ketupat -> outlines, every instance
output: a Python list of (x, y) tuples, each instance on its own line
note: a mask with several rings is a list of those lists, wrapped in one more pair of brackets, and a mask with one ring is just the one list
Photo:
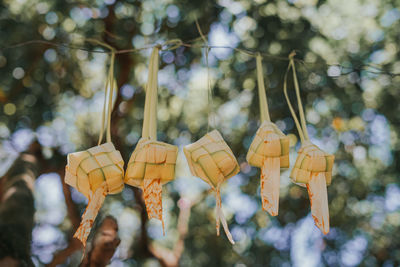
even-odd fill
[[(213, 130), (205, 135), (196, 142), (185, 146), (183, 150), (192, 174), (192, 175), (200, 178), (209, 184), (215, 193), (216, 197), (216, 227), (218, 237), (220, 232), (220, 221), (222, 223), (224, 230), (229, 241), (233, 244), (235, 243), (230, 232), (224, 214), (223, 216), (220, 192), (221, 184), (226, 180), (237, 174), (240, 170), (239, 166), (235, 157), (231, 150), (217, 130)], [(212, 108), (212, 91), (209, 76), (209, 71), (208, 58), (209, 48), (205, 48), (205, 55), (207, 67), (208, 102), (208, 114), (210, 115)], [(200, 33), (206, 42), (206, 38), (202, 35), (201, 30), (198, 25)]]
[(220, 232), (220, 221), (229, 240), (233, 245), (235, 243), (228, 228), (226, 220), (222, 212), (222, 208), (220, 192), (221, 184), (226, 180), (237, 174), (240, 170), (239, 166), (235, 157), (231, 150), (217, 130), (213, 130), (212, 132), (208, 133), (196, 142), (185, 146), (183, 150), (192, 174), (200, 178), (209, 184), (216, 193), (216, 222), (217, 236)]
[(99, 146), (93, 147), (85, 151), (68, 154), (65, 179), (65, 183), (75, 188), (89, 199), (88, 205), (83, 215), (80, 226), (74, 235), (77, 238), (85, 245), (86, 241), (98, 212), (101, 207), (105, 197), (108, 194), (115, 194), (120, 193), (123, 189), (124, 185), (123, 181), (124, 173), (123, 167), (124, 163), (119, 151), (116, 151), (112, 143), (106, 143)]
[[(326, 235), (329, 231), (329, 214), (327, 190), (327, 185), (331, 184), (332, 174), (332, 169), (334, 161), (334, 156), (326, 153), (310, 142), (306, 126), (305, 118), (300, 96), (300, 91), (297, 79), (294, 61), (293, 58), (295, 54), (293, 51), (289, 56), (289, 64), (284, 81), (284, 93), (290, 110), (298, 130), (302, 145), (298, 152), (298, 156), (296, 160), (295, 165), (290, 175), (291, 178), (294, 182), (306, 187), (310, 198), (311, 208), (311, 213), (318, 228)], [(301, 124), (299, 121), (290, 102), (287, 92), (287, 75), (291, 67), (292, 70), (295, 90), (298, 104)]]
[(139, 141), (136, 148), (132, 154), (130, 162), (129, 161), (126, 176), (130, 178), (125, 181), (132, 186), (140, 187), (143, 186), (144, 176), (148, 179), (160, 179), (163, 185), (164, 184), (174, 179), (175, 175), (175, 166), (178, 150), (176, 146), (157, 141), (154, 141), (142, 138)]
[(125, 179), (125, 183), (138, 187), (143, 189), (143, 195), (149, 218), (154, 218), (158, 219), (162, 222), (163, 232), (165, 233), (164, 222), (162, 216), (162, 185), (174, 179), (175, 175), (175, 165), (178, 151), (176, 146), (171, 145), (164, 143), (141, 138), (129, 161), (127, 168)]
[[(113, 69), (115, 56), (114, 51), (111, 56), (111, 61), (106, 85), (104, 105), (102, 115), (102, 124), (99, 138), (98, 145), (87, 150), (68, 154), (67, 159), (67, 163), (65, 175), (65, 182), (75, 188), (89, 199), (87, 207), (82, 217), (81, 223), (74, 236), (82, 242), (85, 248), (87, 239), (95, 219), (107, 194), (115, 194), (119, 193), (123, 190), (124, 184), (123, 180), (124, 174), (124, 163), (119, 151), (117, 151), (111, 141), (110, 126), (112, 106), (112, 99), (114, 88)], [(105, 123), (105, 119), (107, 122), (107, 142), (101, 145)], [(107, 104), (107, 118), (105, 116)]]
[(280, 169), (281, 168), (289, 168), (289, 140), (272, 122), (264, 121), (258, 130), (250, 147), (246, 158), (250, 165), (261, 168), (261, 188), (262, 208), (272, 216), (277, 216), (279, 208)]
[(270, 121), (267, 99), (265, 91), (264, 81), (262, 73), (262, 58), (259, 53), (256, 58), (257, 62), (257, 68), (258, 90), (260, 106), (260, 112), (261, 126), (257, 131), (249, 149), (246, 159), (250, 165), (261, 168), (261, 176), (260, 178), (261, 190), (262, 208), (272, 216), (277, 216), (279, 208), (280, 169), (281, 168), (289, 168), (289, 140), (275, 124)]
[(89, 197), (91, 191), (94, 192), (105, 182), (107, 186), (107, 193), (113, 193), (113, 194), (121, 192), (123, 188), (123, 182), (121, 185), (121, 179), (124, 173), (123, 169), (124, 163), (119, 151), (117, 151), (112, 143), (106, 143), (99, 146), (93, 147), (85, 151), (77, 152), (68, 154), (67, 159), (65, 182), (75, 188), (87, 197)]
[(305, 140), (298, 152), (298, 157), (292, 170), (290, 176), (294, 182), (301, 184), (305, 184), (309, 182), (312, 173), (317, 172), (322, 172), (325, 176), (327, 186), (330, 185), (332, 176), (332, 169), (334, 161), (334, 156), (326, 153), (310, 142)]
[(165, 230), (162, 212), (162, 185), (174, 179), (175, 177), (175, 167), (178, 150), (176, 146), (157, 141), (157, 96), (157, 78), (159, 59), (159, 47), (155, 47), (152, 52), (149, 67), (148, 82), (146, 86), (146, 93), (144, 117), (142, 133), (142, 137), (139, 141), (129, 160), (124, 180), (127, 184), (138, 187), (143, 189), (143, 195), (149, 219), (154, 218), (158, 219), (162, 222), (163, 232), (165, 235)]

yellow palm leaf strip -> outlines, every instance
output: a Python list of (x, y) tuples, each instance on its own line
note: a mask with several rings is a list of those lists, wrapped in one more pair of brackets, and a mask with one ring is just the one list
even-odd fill
[(102, 141), (104, 132), (104, 128), (105, 122), (104, 123), (105, 117), (106, 108), (107, 100), (108, 91), (109, 83), (109, 77), (107, 77), (106, 85), (105, 90), (105, 94), (103, 106), (101, 122), (100, 135), (99, 134), (98, 144), (96, 145), (100, 145)]
[(287, 91), (287, 78), (290, 68), (295, 65), (293, 64), (292, 66), (293, 57), (295, 54), (293, 51), (289, 56), (290, 61), (286, 72), (285, 74), (283, 87), (285, 96), (287, 102), (293, 118), (295, 123), (298, 130), (301, 141), (302, 142), (306, 141), (305, 140), (302, 127), (301, 126), (293, 107), (291, 104)]
[(280, 157), (267, 157), (264, 161), (261, 170), (261, 188), (262, 208), (266, 211), (272, 216), (277, 216), (279, 208), (279, 200), (280, 178)]
[(304, 136), (306, 140), (309, 140), (308, 132), (307, 130), (305, 116), (301, 99), (300, 94), (300, 90), (296, 72), (294, 60), (295, 53), (292, 53), (290, 57), (290, 64), (292, 65), (293, 75), (294, 84), (297, 98), (299, 110), (301, 124), (302, 126)]
[(311, 209), (312, 216), (317, 227), (325, 234), (329, 233), (329, 213), (327, 193), (326, 178), (324, 172), (312, 172), (310, 180), (307, 184), (307, 188), (310, 199)]
[(157, 114), (158, 92), (158, 85), (159, 53), (159, 49), (157, 46), (154, 50), (152, 71), (152, 90), (150, 105), (150, 116), (149, 131), (149, 135), (151, 140), (157, 140)]
[(216, 186), (218, 187), (214, 190), (216, 194), (216, 227), (218, 237), (220, 234), (220, 222), (222, 223), (223, 227), (223, 228), (228, 239), (231, 243), (231, 244), (235, 244), (235, 243), (231, 234), (228, 227), (227, 222), (224, 215), (222, 211), (222, 206), (220, 192), (220, 186)]
[[(97, 44), (111, 50), (111, 58), (108, 75), (107, 76), (105, 92), (105, 97), (103, 105), (102, 117), (101, 122), (101, 127), (98, 145), (100, 145), (102, 141), (105, 123), (105, 116), (106, 110), (108, 93), (111, 97), (112, 99), (113, 91), (112, 93), (113, 87), (109, 91), (108, 86), (112, 87), (114, 81), (113, 74), (114, 70), (115, 50), (114, 48), (106, 43), (100, 41), (95, 39), (89, 38), (85, 38), (85, 41)], [(107, 135), (107, 142), (111, 142), (111, 138), (110, 135)], [(109, 109), (110, 109), (112, 101), (108, 101)], [(108, 116), (108, 120), (110, 120), (110, 116)], [(108, 125), (110, 124), (109, 122)], [(108, 132), (109, 134), (109, 129)]]
[(267, 100), (265, 89), (263, 74), (262, 61), (262, 57), (260, 53), (257, 53), (256, 59), (257, 71), (258, 90), (260, 106), (260, 113), (261, 123), (265, 121), (265, 120), (270, 121), (270, 117), (269, 112)]
[(107, 184), (104, 182), (95, 192), (90, 198), (86, 209), (82, 216), (82, 219), (79, 227), (75, 233), (73, 237), (79, 239), (82, 243), (85, 248), (86, 246), (86, 242), (95, 219), (104, 201), (105, 197), (107, 193), (106, 189)]
[(158, 75), (159, 53), (159, 47), (154, 47), (151, 55), (150, 60), (148, 74), (148, 79), (146, 87), (146, 92), (145, 105), (142, 135), (143, 138), (149, 138), (152, 140), (157, 140), (157, 127), (156, 123), (157, 117), (157, 85)]
[(113, 50), (111, 57), (111, 60), (109, 74), (109, 83), (108, 81), (110, 88), (108, 98), (108, 107), (107, 126), (107, 134), (106, 138), (107, 142), (111, 142), (111, 115), (113, 107), (113, 102), (112, 100), (113, 98), (115, 82), (114, 77), (114, 68), (115, 54)]
[(165, 234), (165, 230), (164, 223), (162, 215), (162, 187), (161, 180), (159, 179), (144, 179), (143, 184), (143, 195), (145, 202), (146, 208), (148, 215), (149, 219), (150, 219), (154, 218), (159, 220), (162, 222), (163, 232), (164, 236)]
[[(109, 70), (107, 77), (105, 89), (105, 96), (103, 106), (101, 121), (100, 135), (99, 136), (98, 145), (100, 145), (102, 141), (103, 138), (104, 128), (107, 123), (107, 142), (111, 142), (110, 129), (110, 125), (112, 106), (112, 98), (114, 90), (114, 75), (113, 77), (114, 70), (115, 54), (113, 49), (112, 51), (110, 63)], [(106, 109), (108, 110), (107, 115), (107, 119), (106, 116)]]

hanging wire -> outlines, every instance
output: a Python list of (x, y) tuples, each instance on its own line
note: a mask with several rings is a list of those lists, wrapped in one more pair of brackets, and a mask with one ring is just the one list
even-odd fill
[[(197, 38), (184, 42), (180, 39), (174, 39), (168, 40), (161, 45), (161, 51), (167, 51), (176, 49), (180, 47), (195, 48), (204, 48), (209, 51), (212, 49), (230, 49), (254, 58), (259, 54), (264, 58), (279, 61), (289, 61), (288, 57), (274, 55), (253, 50), (248, 50), (230, 46), (225, 46), (209, 45), (207, 41), (203, 44), (196, 44), (194, 43), (201, 39), (204, 41), (205, 36), (204, 35)], [(80, 50), (92, 53), (101, 53), (110, 54), (113, 52), (109, 50), (88, 49), (87, 47), (70, 44), (53, 42), (42, 40), (31, 40), (0, 48), (0, 51), (5, 51), (11, 49), (19, 48), (25, 46), (38, 44), (77, 50)], [(382, 67), (371, 64), (365, 64), (355, 67), (348, 67), (337, 64), (323, 64), (327, 67), (331, 67), (334, 66), (340, 68), (341, 74), (333, 77), (345, 76), (355, 72), (361, 71), (373, 74), (384, 74), (392, 77), (400, 76), (400, 73), (393, 73), (382, 68)], [(160, 45), (158, 42), (154, 44), (148, 44), (142, 47), (129, 49), (114, 50), (115, 54), (137, 53)], [(306, 65), (315, 64), (299, 59), (294, 59), (294, 61), (302, 64), (306, 70), (310, 72)], [(84, 40), (86, 41), (99, 44), (102, 42), (89, 38)], [(349, 71), (342, 73), (342, 69), (350, 69)], [(197, 20), (195, 25), (198, 25)]]

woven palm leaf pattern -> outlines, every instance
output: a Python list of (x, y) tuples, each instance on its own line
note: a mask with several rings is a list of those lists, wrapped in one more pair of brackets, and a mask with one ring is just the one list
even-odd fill
[(189, 165), (192, 174), (206, 181), (211, 187), (215, 188), (225, 181), (238, 173), (240, 169), (236, 159), (231, 150), (217, 130), (214, 130), (204, 136), (196, 142), (186, 146), (183, 149)]
[(261, 168), (265, 159), (271, 157), (278, 157), (280, 161), (280, 168), (289, 168), (289, 138), (285, 135), (282, 132), (274, 123), (266, 121), (265, 120), (257, 131), (255, 136), (251, 144), (246, 158), (250, 165)]
[(304, 142), (299, 151), (298, 152), (298, 156), (296, 160), (295, 165), (292, 170), (290, 176), (295, 183), (305, 184), (309, 182), (313, 173), (320, 173), (324, 174), (326, 180), (326, 184), (330, 185), (332, 177), (332, 169), (334, 161), (334, 155), (329, 154), (325, 152), (320, 149), (315, 145), (310, 142)]
[(160, 179), (163, 185), (164, 184), (174, 179), (175, 175), (175, 168), (178, 150), (177, 146), (157, 141), (141, 138), (138, 143), (137, 146), (132, 154), (127, 167), (125, 178), (125, 183), (138, 187), (142, 187), (144, 179)]
[(138, 187), (143, 188), (143, 196), (145, 200), (146, 207), (149, 218), (154, 218), (159, 219), (162, 223), (164, 232), (164, 223), (162, 217), (162, 185), (174, 179), (175, 175), (175, 168), (178, 150), (176, 146), (157, 141), (141, 138), (128, 163), (125, 179), (125, 183)]

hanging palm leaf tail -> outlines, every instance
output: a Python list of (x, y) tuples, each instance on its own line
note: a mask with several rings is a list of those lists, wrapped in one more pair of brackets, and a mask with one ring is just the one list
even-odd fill
[(264, 83), (262, 65), (262, 58), (259, 53), (256, 58), (257, 64), (258, 96), (259, 95), (261, 125), (256, 134), (251, 144), (246, 158), (250, 165), (261, 168), (261, 179), (260, 177), (261, 190), (262, 208), (272, 216), (277, 216), (279, 208), (280, 169), (281, 168), (289, 168), (289, 140), (275, 124), (271, 122), (269, 114), (268, 106)]
[[(296, 73), (294, 59), (295, 54), (293, 51), (289, 56), (289, 63), (287, 71), (285, 75), (284, 84), (284, 93), (290, 110), (298, 130), (301, 141), (301, 147), (298, 152), (298, 156), (296, 160), (295, 165), (290, 175), (292, 181), (302, 186), (306, 186), (310, 197), (311, 211), (315, 223), (320, 230), (326, 235), (329, 231), (329, 213), (327, 191), (327, 185), (331, 184), (332, 175), (332, 171), (334, 160), (334, 156), (323, 151), (310, 142), (309, 136), (307, 131), (305, 118), (302, 104), (300, 96), (300, 91)], [(290, 70), (292, 69), (294, 85), (299, 111), (300, 123), (288, 97), (287, 90), (287, 76)]]
[[(111, 57), (111, 61), (105, 89), (105, 97), (102, 114), (101, 124), (102, 124), (99, 137), (98, 145), (87, 150), (68, 154), (67, 159), (65, 182), (76, 189), (87, 197), (89, 201), (85, 211), (83, 214), (81, 223), (74, 236), (81, 241), (85, 248), (87, 239), (96, 217), (104, 201), (106, 195), (120, 193), (123, 189), (124, 163), (120, 153), (112, 144), (110, 131), (111, 113), (113, 106), (112, 98), (114, 91), (118, 89), (114, 87), (114, 63), (115, 55), (113, 51)], [(106, 143), (102, 144), (104, 128), (107, 123)]]
[(142, 136), (132, 154), (128, 164), (125, 179), (125, 183), (142, 188), (147, 212), (149, 219), (155, 218), (162, 222), (163, 232), (165, 235), (165, 230), (162, 212), (162, 185), (174, 179), (175, 175), (175, 167), (178, 149), (177, 147), (169, 144), (157, 141), (157, 82), (159, 58), (159, 47), (155, 47), (152, 52), (149, 67), (148, 81), (146, 87), (146, 94), (143, 125)]

